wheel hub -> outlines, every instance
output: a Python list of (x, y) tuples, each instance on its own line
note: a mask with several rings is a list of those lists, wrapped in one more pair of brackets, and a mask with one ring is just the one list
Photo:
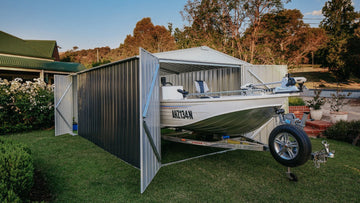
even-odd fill
[(274, 148), (276, 153), (282, 158), (288, 160), (294, 159), (297, 156), (298, 152), (299, 145), (297, 141), (294, 136), (288, 133), (280, 133), (275, 137)]

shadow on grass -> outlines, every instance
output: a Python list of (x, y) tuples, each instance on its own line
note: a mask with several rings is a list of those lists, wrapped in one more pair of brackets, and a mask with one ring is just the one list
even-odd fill
[(326, 81), (326, 82), (330, 83), (334, 83), (338, 82), (335, 77), (334, 75), (329, 72), (299, 72), (295, 73), (291, 73), (291, 76), (296, 77), (303, 77), (307, 78), (307, 81), (316, 82)]

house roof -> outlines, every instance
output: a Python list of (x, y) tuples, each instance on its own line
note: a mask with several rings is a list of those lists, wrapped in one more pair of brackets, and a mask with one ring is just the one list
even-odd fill
[(52, 59), (53, 53), (56, 46), (56, 41), (50, 40), (24, 40), (9, 34), (2, 31), (0, 31), (0, 53), (15, 55), (34, 57), (41, 58)]
[(51, 61), (42, 60), (38, 59), (26, 58), (19, 57), (9, 56), (0, 55), (0, 67), (11, 67), (18, 68), (35, 69), (64, 72), (77, 72), (85, 69), (85, 68), (82, 64), (76, 63), (63, 62)]

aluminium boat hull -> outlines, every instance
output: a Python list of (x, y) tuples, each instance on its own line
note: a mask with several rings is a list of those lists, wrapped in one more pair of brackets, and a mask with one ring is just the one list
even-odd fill
[(185, 129), (193, 131), (227, 135), (238, 135), (253, 131), (261, 126), (274, 116), (275, 112), (275, 108), (281, 107), (285, 102), (289, 94), (271, 94), (267, 95), (245, 96), (226, 96), (219, 98), (188, 99), (168, 100), (161, 101), (161, 123), (162, 127), (173, 127)]

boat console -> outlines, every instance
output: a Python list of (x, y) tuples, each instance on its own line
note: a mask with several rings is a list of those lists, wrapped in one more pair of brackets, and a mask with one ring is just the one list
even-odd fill
[[(274, 93), (289, 93), (302, 92), (304, 85), (305, 81), (306, 83), (306, 78), (304, 77), (290, 77), (290, 74), (286, 74), (288, 75), (284, 77), (281, 82), (281, 86), (274, 89)], [(299, 84), (299, 88), (295, 85), (298, 84)]]

